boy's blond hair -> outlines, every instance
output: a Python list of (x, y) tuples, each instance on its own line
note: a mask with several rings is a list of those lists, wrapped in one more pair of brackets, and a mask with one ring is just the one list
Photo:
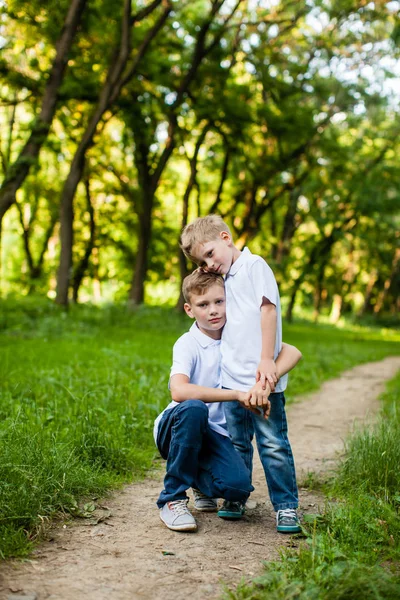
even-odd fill
[(205, 271), (200, 268), (194, 271), (183, 280), (182, 290), (185, 302), (190, 303), (192, 294), (201, 295), (207, 292), (210, 287), (216, 284), (224, 288), (224, 280), (222, 275)]
[(220, 216), (215, 214), (212, 214), (207, 216), (197, 218), (191, 223), (185, 226), (181, 235), (181, 242), (180, 246), (185, 255), (194, 262), (198, 262), (194, 256), (193, 252), (199, 244), (202, 244), (219, 238), (219, 233), (227, 231), (232, 238), (231, 233), (229, 228)]

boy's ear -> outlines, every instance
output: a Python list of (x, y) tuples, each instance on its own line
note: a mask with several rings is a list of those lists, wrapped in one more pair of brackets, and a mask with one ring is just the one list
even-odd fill
[(224, 240), (228, 244), (232, 242), (232, 239), (229, 233), (225, 231), (221, 231), (219, 235), (220, 237), (220, 239)]
[(184, 304), (184, 309), (187, 315), (191, 318), (195, 318), (195, 317), (192, 311), (191, 306), (187, 303)]

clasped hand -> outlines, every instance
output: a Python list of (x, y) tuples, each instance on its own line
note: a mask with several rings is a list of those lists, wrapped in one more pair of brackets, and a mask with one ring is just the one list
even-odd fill
[(275, 385), (278, 383), (279, 377), (278, 371), (274, 359), (261, 359), (257, 369), (256, 376), (256, 382), (260, 382), (262, 386), (269, 385), (271, 393), (275, 391)]
[(271, 390), (268, 384), (265, 384), (265, 390), (259, 381), (247, 392), (241, 392), (240, 391), (238, 401), (246, 408), (258, 416), (263, 415), (266, 420), (270, 413), (271, 405), (268, 399)]

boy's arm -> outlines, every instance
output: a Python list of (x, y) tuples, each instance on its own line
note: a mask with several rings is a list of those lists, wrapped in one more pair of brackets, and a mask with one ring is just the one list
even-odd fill
[(257, 369), (256, 376), (256, 382), (260, 381), (263, 388), (267, 380), (273, 393), (275, 389), (275, 384), (278, 382), (279, 376), (274, 358), (275, 343), (276, 337), (277, 319), (276, 306), (269, 301), (264, 297), (260, 310), (261, 317), (262, 348), (260, 362)]
[(282, 348), (278, 356), (275, 364), (277, 369), (278, 377), (280, 378), (294, 368), (301, 359), (303, 354), (294, 346), (286, 343), (282, 343)]
[(174, 374), (170, 380), (170, 390), (172, 399), (177, 402), (180, 402), (191, 399), (197, 399), (206, 402), (219, 402), (237, 400), (241, 400), (240, 393), (244, 397), (246, 393), (235, 390), (228, 390), (217, 388), (211, 388), (190, 383), (190, 380), (188, 376), (183, 374)]
[[(189, 376), (182, 374), (174, 374), (170, 380), (170, 386), (171, 396), (174, 401), (179, 402), (191, 399), (197, 399), (207, 403), (237, 400), (242, 403), (245, 404), (250, 396), (250, 392), (245, 392), (234, 390), (215, 388), (211, 388), (190, 383)], [(258, 390), (256, 399), (261, 407), (268, 402), (268, 398), (269, 390)]]

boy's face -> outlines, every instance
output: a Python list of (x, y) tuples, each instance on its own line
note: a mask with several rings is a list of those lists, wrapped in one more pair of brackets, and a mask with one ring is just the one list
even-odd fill
[(192, 318), (196, 319), (199, 329), (205, 334), (214, 339), (221, 339), (222, 329), (226, 320), (225, 297), (225, 291), (223, 286), (219, 284), (213, 284), (203, 295), (191, 294), (190, 303), (185, 303), (184, 308), (186, 313)]
[(230, 236), (227, 232), (221, 232), (218, 237), (214, 240), (200, 244), (195, 248), (193, 253), (199, 265), (209, 271), (223, 275), (227, 274), (235, 258), (234, 253), (235, 249)]

